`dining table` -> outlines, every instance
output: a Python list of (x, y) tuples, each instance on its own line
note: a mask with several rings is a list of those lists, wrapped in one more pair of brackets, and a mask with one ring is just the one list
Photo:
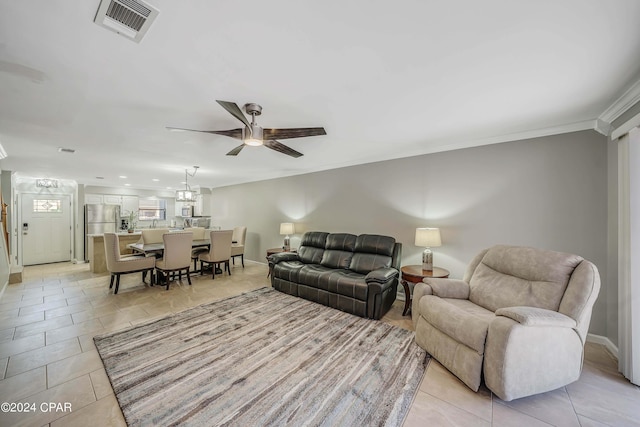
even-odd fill
[[(143, 254), (146, 256), (149, 255), (156, 255), (160, 257), (163, 255), (164, 247), (164, 242), (154, 243), (148, 243), (146, 244), (137, 242), (139, 243), (132, 243), (127, 245), (127, 247), (135, 252)], [(194, 239), (192, 242), (192, 248), (205, 247), (209, 247), (211, 243), (210, 239)], [(216, 273), (221, 275), (222, 270), (218, 267), (216, 267)], [(191, 273), (192, 274), (200, 273), (200, 270), (193, 269)]]
[[(148, 243), (146, 244), (137, 242), (139, 243), (132, 243), (127, 245), (127, 247), (135, 252), (141, 253), (146, 255), (149, 254), (155, 254), (157, 253), (162, 254), (164, 250), (164, 242), (154, 243)], [(192, 248), (203, 247), (207, 247), (211, 245), (210, 239), (198, 239), (192, 241)]]

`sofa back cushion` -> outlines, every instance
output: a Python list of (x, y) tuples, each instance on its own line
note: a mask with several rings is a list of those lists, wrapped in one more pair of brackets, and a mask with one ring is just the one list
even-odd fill
[(321, 262), (326, 244), (327, 237), (330, 233), (322, 232), (308, 232), (303, 235), (298, 252), (299, 260), (306, 264), (318, 264)]
[(327, 237), (325, 249), (321, 262), (321, 265), (331, 268), (340, 269), (348, 269), (355, 249), (356, 237), (355, 235), (344, 233), (332, 233)]
[(525, 247), (498, 245), (489, 249), (475, 269), (469, 282), (470, 288), (469, 300), (489, 310), (494, 311), (500, 308), (515, 306), (527, 306), (543, 308), (558, 311), (562, 299), (573, 271), (583, 258), (577, 255)]
[(392, 266), (392, 256), (394, 252), (395, 240), (393, 237), (386, 236), (362, 234), (356, 238), (355, 246), (355, 250), (349, 266), (349, 270), (362, 274), (366, 274), (376, 269)]

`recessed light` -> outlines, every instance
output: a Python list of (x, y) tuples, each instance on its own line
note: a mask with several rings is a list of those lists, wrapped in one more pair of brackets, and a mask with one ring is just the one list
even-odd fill
[(127, 177), (127, 176), (122, 175), (120, 176), (119, 177), (119, 178), (124, 179), (128, 178)]
[(159, 179), (155, 178), (153, 178), (152, 181), (156, 182), (161, 181)]
[(127, 183), (123, 184), (126, 186), (130, 186), (132, 184)]
[(172, 187), (166, 187), (167, 190), (172, 190)]

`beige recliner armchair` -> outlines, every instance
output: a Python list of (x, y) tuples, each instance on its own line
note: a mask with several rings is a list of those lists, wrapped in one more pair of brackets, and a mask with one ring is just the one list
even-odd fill
[(581, 373), (584, 346), (590, 321), (592, 309), (600, 288), (600, 277), (594, 264), (576, 255), (532, 248), (500, 245), (483, 251), (472, 260), (462, 280), (428, 278), (415, 286), (412, 310), (417, 343), (473, 390), (478, 391), (483, 375), (486, 386), (500, 398), (506, 401), (556, 389), (577, 380)]

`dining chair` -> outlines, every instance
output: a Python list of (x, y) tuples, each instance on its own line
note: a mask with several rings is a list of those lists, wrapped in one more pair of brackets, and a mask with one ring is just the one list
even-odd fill
[[(141, 237), (138, 243), (148, 244), (163, 243), (163, 235), (168, 233), (171, 231), (167, 228), (155, 228), (153, 229), (145, 229), (141, 230)], [(146, 256), (161, 258), (163, 252), (159, 251), (154, 253), (148, 253)]]
[[(185, 228), (184, 231), (193, 233), (193, 240), (203, 240), (207, 238), (206, 229), (203, 227), (192, 227), (190, 228)], [(200, 247), (192, 248), (191, 253), (191, 258), (193, 262), (193, 267), (194, 271), (197, 271), (197, 265), (198, 255), (201, 253), (208, 252), (209, 248), (202, 246), (204, 247)]]
[(225, 263), (225, 269), (231, 276), (230, 267), (230, 262), (233, 230), (222, 230), (220, 231), (210, 231), (210, 240), (211, 242), (209, 251), (205, 253), (201, 253), (198, 258), (200, 261), (201, 276), (203, 273), (203, 264), (212, 264), (212, 278), (215, 279), (215, 264)]
[(114, 233), (104, 233), (104, 237), (105, 253), (107, 268), (111, 275), (109, 289), (113, 288), (115, 277), (115, 287), (114, 294), (118, 293), (121, 275), (131, 273), (142, 272), (142, 281), (144, 282), (147, 272), (153, 273), (155, 265), (155, 258), (135, 255), (121, 255), (120, 251), (118, 234)]
[(163, 238), (164, 234), (171, 232), (168, 228), (156, 228), (154, 229), (145, 229), (141, 230), (141, 239), (140, 243), (146, 244), (161, 243), (163, 242)]
[(241, 258), (242, 267), (244, 268), (244, 248), (246, 236), (247, 228), (246, 226), (238, 226), (233, 229), (232, 243), (231, 252), (232, 262), (235, 266), (235, 257), (240, 256)]
[(189, 286), (191, 283), (189, 272), (191, 263), (191, 252), (193, 237), (193, 232), (174, 232), (172, 233), (167, 233), (163, 235), (164, 249), (163, 257), (155, 261), (155, 266), (159, 284), (160, 282), (160, 276), (164, 278), (167, 291), (169, 288), (170, 282), (169, 275), (178, 272), (180, 281), (182, 277), (182, 271), (185, 270)]

